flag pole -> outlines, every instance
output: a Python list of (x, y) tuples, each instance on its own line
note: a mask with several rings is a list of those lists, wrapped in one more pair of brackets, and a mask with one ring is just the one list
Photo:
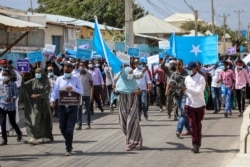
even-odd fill
[(105, 48), (101, 33), (100, 32), (98, 20), (97, 16), (93, 17), (95, 18), (95, 22), (97, 26), (98, 33), (100, 38), (101, 43), (104, 53), (104, 55), (108, 65), (111, 78), (113, 84), (114, 84), (114, 80), (112, 75), (109, 61), (107, 55), (106, 48)]

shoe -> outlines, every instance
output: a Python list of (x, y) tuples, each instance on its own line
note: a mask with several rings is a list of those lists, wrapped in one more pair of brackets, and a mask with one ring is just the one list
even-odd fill
[(34, 145), (38, 144), (37, 140), (35, 138), (31, 138), (28, 142), (30, 144)]
[(160, 112), (163, 112), (163, 110), (164, 109), (160, 108)]
[(1, 146), (7, 145), (7, 141), (2, 141), (2, 143), (0, 145)]
[(44, 143), (50, 142), (49, 141), (49, 139), (45, 137), (42, 139), (43, 144)]
[(176, 135), (179, 139), (181, 135), (181, 134), (178, 130), (176, 133)]
[(17, 141), (20, 142), (21, 142), (22, 138), (22, 133), (17, 136)]
[(182, 136), (188, 136), (192, 134), (188, 131), (184, 133), (182, 133)]
[(219, 112), (217, 110), (213, 112), (213, 114), (217, 114)]
[(83, 127), (79, 126), (74, 129), (76, 130), (81, 130), (82, 128)]
[(67, 150), (64, 155), (67, 156), (71, 156), (72, 155), (72, 151), (71, 150)]
[(227, 118), (228, 116), (228, 114), (226, 113), (224, 113), (224, 117)]
[(190, 150), (194, 153), (199, 153), (199, 150), (198, 145), (194, 144), (192, 149)]
[(85, 128), (87, 130), (91, 129), (90, 125)]
[(237, 116), (242, 117), (243, 115), (243, 113), (239, 113), (239, 115)]

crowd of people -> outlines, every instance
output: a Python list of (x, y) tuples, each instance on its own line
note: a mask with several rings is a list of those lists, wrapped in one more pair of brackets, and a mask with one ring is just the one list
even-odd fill
[[(74, 130), (81, 130), (83, 126), (82, 116), (84, 107), (87, 125), (85, 129), (91, 129), (91, 116), (96, 112), (95, 108), (99, 108), (100, 113), (104, 112), (104, 107), (109, 105), (111, 113), (115, 106), (118, 110), (119, 114), (119, 121), (122, 131), (126, 137), (126, 151), (141, 150), (143, 141), (140, 126), (140, 121), (142, 121), (142, 114), (145, 121), (149, 119), (149, 105), (157, 105), (159, 108), (159, 112), (164, 112), (164, 105), (169, 119), (177, 120), (176, 131), (176, 135), (179, 139), (182, 135), (192, 135), (192, 140), (193, 148), (191, 149), (194, 153), (198, 153), (201, 146), (202, 134), (202, 127), (201, 122), (205, 114), (205, 110), (214, 110), (213, 113), (216, 114), (224, 108), (224, 115), (226, 119), (232, 116), (232, 109), (238, 108), (240, 118), (245, 110), (245, 103), (248, 85), (250, 84), (250, 64), (245, 64), (239, 56), (235, 60), (231, 60), (226, 56), (215, 64), (207, 65), (203, 65), (199, 62), (191, 61), (185, 66), (182, 59), (166, 56), (156, 64), (148, 65), (146, 57), (132, 58), (130, 64), (123, 64), (119, 73), (115, 75), (106, 61), (102, 59), (93, 59), (88, 61), (84, 61), (66, 57), (54, 58), (46, 62), (44, 65), (40, 62), (30, 66), (30, 72), (18, 72), (13, 66), (13, 62), (4, 59), (0, 60), (1, 71), (0, 76), (1, 87), (0, 106), (2, 142), (0, 146), (8, 144), (7, 133), (12, 127), (15, 131), (17, 135), (17, 141), (22, 141), (22, 133), (18, 125), (18, 101), (20, 97), (24, 105), (24, 115), (27, 134), (30, 138), (27, 143), (34, 145), (38, 143), (37, 139), (42, 139), (43, 142), (50, 142), (54, 141), (52, 130), (52, 117), (58, 117), (60, 130), (65, 140), (66, 156), (72, 155)], [(59, 94), (61, 90), (69, 92), (77, 92), (81, 97), (81, 102), (77, 104), (61, 104)]]

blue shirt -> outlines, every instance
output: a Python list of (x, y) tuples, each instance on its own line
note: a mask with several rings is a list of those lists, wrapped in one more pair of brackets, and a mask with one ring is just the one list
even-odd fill
[(80, 80), (76, 77), (71, 75), (72, 76), (68, 79), (64, 78), (64, 76), (61, 76), (57, 78), (56, 82), (52, 91), (50, 100), (51, 102), (55, 102), (56, 98), (57, 100), (59, 96), (59, 90), (66, 90), (67, 85), (68, 86), (72, 86), (72, 91), (76, 92), (82, 95), (83, 97), (84, 92), (82, 84)]
[[(14, 82), (10, 81), (8, 84), (4, 84), (5, 88), (6, 86), (7, 97), (1, 97), (0, 100), (0, 108), (6, 111), (15, 111), (16, 109), (15, 100), (18, 96), (18, 90), (16, 84)], [(12, 100), (9, 102), (6, 101), (7, 98), (11, 98)]]

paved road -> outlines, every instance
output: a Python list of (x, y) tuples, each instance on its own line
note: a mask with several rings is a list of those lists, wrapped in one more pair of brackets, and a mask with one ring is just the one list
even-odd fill
[[(237, 111), (233, 111), (233, 117), (225, 119), (222, 113), (216, 114), (212, 114), (213, 111), (207, 111), (203, 123), (203, 135), (202, 146), (199, 154), (194, 154), (190, 151), (191, 145), (191, 137), (185, 137), (182, 139), (177, 139), (175, 135), (176, 127), (177, 122), (167, 118), (167, 112), (160, 113), (155, 106), (151, 106), (149, 110), (149, 121), (142, 120), (141, 124), (143, 139), (143, 150), (130, 152), (125, 152), (125, 138), (121, 131), (118, 121), (118, 116), (117, 111), (112, 113), (107, 110), (103, 113), (96, 112), (93, 118), (91, 130), (87, 130), (75, 131), (74, 136), (74, 155), (69, 157), (63, 155), (65, 151), (64, 146), (64, 142), (58, 128), (58, 122), (54, 118), (53, 127), (53, 132), (56, 140), (52, 143), (41, 144), (34, 146), (27, 144), (28, 137), (24, 136), (24, 142), (20, 143), (16, 143), (16, 137), (9, 137), (9, 145), (0, 147), (0, 163), (1, 167), (40, 167), (44, 166), (49, 167), (107, 167), (185, 167), (224, 167), (236, 154), (239, 150), (239, 138), (241, 119), (237, 115)], [(25, 129), (21, 128), (25, 135)]]

